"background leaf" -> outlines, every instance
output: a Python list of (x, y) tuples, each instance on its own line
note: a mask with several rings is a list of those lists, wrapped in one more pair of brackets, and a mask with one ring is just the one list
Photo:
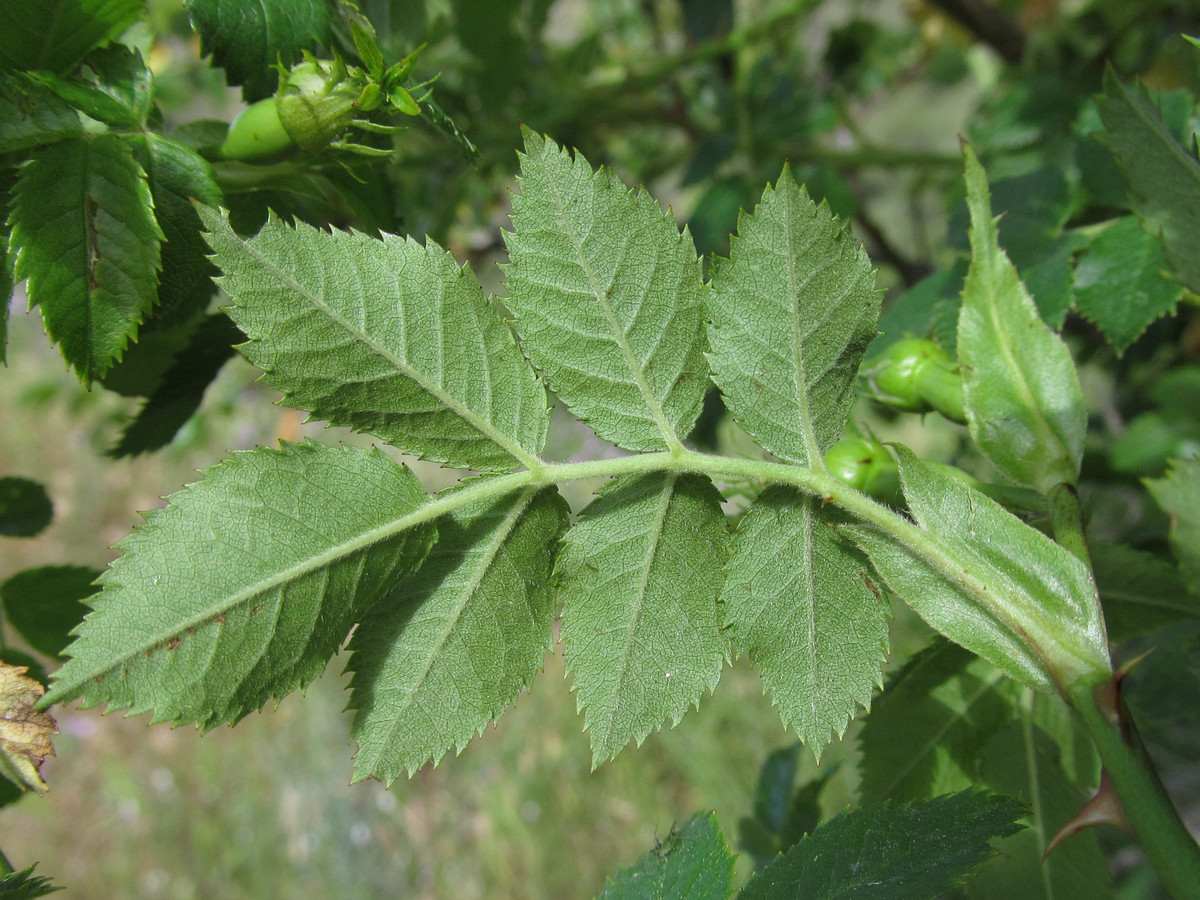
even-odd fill
[(869, 562), (823, 518), (818, 500), (790, 488), (772, 487), (758, 497), (743, 516), (733, 541), (722, 593), (725, 621), (737, 653), (748, 653), (758, 668), (786, 727), (793, 728), (819, 759), (823, 748), (834, 736), (840, 737), (858, 707), (869, 707), (874, 686), (880, 684), (888, 640), (888, 606), (866, 580)]
[(84, 601), (98, 590), (94, 583), (101, 573), (89, 567), (64, 565), (24, 569), (0, 583), (0, 596), (8, 622), (32, 648), (53, 658), (61, 658), (73, 630), (79, 624), (87, 610)]
[(1147, 479), (1144, 483), (1156, 501), (1171, 516), (1170, 533), (1171, 544), (1187, 582), (1195, 586), (1200, 578), (1200, 459), (1173, 460), (1166, 475), (1160, 479)]
[(65, 137), (80, 135), (82, 129), (77, 112), (47, 89), (29, 79), (10, 76), (0, 76), (0, 153), (7, 153), (57, 141)]
[(840, 438), (855, 394), (855, 379), (865, 349), (874, 337), (881, 295), (874, 288), (874, 269), (845, 224), (834, 217), (826, 204), (816, 206), (786, 168), (774, 188), (768, 187), (754, 214), (740, 217), (738, 235), (732, 238), (730, 260), (715, 271), (709, 310), (712, 375), (737, 423), (772, 454), (794, 462), (817, 465), (821, 453)]
[(664, 473), (614, 479), (603, 487), (568, 534), (557, 570), (563, 607), (561, 632), (579, 708), (583, 709), (596, 764), (615, 756), (630, 740), (640, 742), (667, 718), (675, 724), (704, 691), (716, 687), (727, 652), (727, 641), (718, 628), (719, 568), (724, 559), (728, 537), (719, 493), (706, 478)]
[(1099, 326), (1120, 356), (1157, 318), (1173, 312), (1183, 289), (1162, 277), (1165, 265), (1159, 240), (1142, 229), (1135, 216), (1118, 220), (1093, 239), (1075, 267), (1074, 286), (1078, 312)]
[(1094, 576), (1099, 590), (1109, 635), (1114, 641), (1121, 641), (1135, 635), (1146, 633), (1176, 622), (1200, 618), (1200, 595), (1189, 592), (1176, 565), (1155, 555), (1121, 544), (1093, 542), (1091, 548)]
[(372, 433), (412, 454), (464, 468), (486, 471), (512, 470), (531, 463), (544, 444), (550, 417), (545, 392), (507, 327), (483, 294), (477, 278), (430, 239), (425, 246), (390, 234), (379, 240), (357, 232), (323, 232), (301, 223), (291, 229), (273, 216), (256, 237), (242, 241), (231, 228), (227, 215), (203, 210), (215, 259), (223, 273), (220, 284), (234, 301), (227, 313), (251, 340), (240, 350), (264, 371), (264, 380), (286, 393), (289, 403), (335, 423)]
[(970, 147), (964, 144), (968, 207), (970, 212), (972, 260), (964, 287), (957, 337), (958, 356), (963, 368), (964, 394), (968, 423), (973, 441), (995, 467), (1011, 480), (1046, 492), (1060, 482), (1074, 483), (1078, 475), (1087, 416), (1071, 355), (1062, 340), (1045, 326), (1027, 290), (998, 242), (996, 224), (991, 213), (986, 175)]
[(69, 70), (94, 47), (114, 38), (138, 20), (143, 13), (145, 0), (37, 0), (37, 2), (0, 4), (0, 67), (12, 70), (35, 70), (44, 69), (59, 73)]
[(602, 437), (632, 451), (668, 449), (688, 435), (698, 415), (707, 381), (702, 324), (704, 288), (700, 264), (689, 234), (643, 190), (630, 192), (610, 170), (593, 171), (581, 154), (571, 155), (545, 138), (526, 130), (519, 193), (513, 195), (513, 232), (504, 232), (511, 260), (506, 268), (507, 304), (514, 312), (523, 347), (559, 398)]
[(931, 900), (950, 890), (993, 852), (988, 841), (1017, 832), (1021, 826), (1014, 824), (1023, 811), (1017, 802), (1004, 798), (968, 791), (910, 805), (877, 805), (844, 813), (820, 827), (751, 880), (739, 896), (740, 900), (782, 900), (802, 897), (806, 900), (854, 900), (858, 898), (886, 898), (890, 900)]
[(1145, 222), (1149, 230), (1161, 236), (1165, 256), (1175, 276), (1193, 292), (1200, 292), (1200, 172), (1200, 165), (1193, 148), (1184, 147), (1165, 126), (1162, 117), (1144, 86), (1129, 88), (1121, 83), (1111, 68), (1105, 72), (1104, 94), (1097, 98), (1098, 110), (1105, 129), (1104, 139), (1128, 180), (1134, 209)]
[(351, 698), (348, 707), (356, 711), (352, 732), (360, 747), (355, 759), (355, 781), (373, 776), (389, 784), (405, 770), (411, 775), (429, 760), (436, 764), (452, 746), (459, 750), (531, 682), (552, 643), (551, 622), (556, 608), (551, 576), (558, 538), (566, 527), (569, 509), (553, 488), (539, 492), (531, 491), (460, 509), (439, 521), (439, 540), (419, 570), (399, 584), (388, 599), (375, 605), (360, 624), (350, 644)]
[(21, 871), (0, 875), (0, 894), (7, 900), (30, 900), (57, 892), (63, 888), (52, 885), (48, 877), (33, 874), (36, 863)]
[(53, 517), (53, 505), (43, 485), (39, 482), (21, 477), (7, 476), (0, 479), (0, 536), (34, 537), (48, 527)]
[(421, 560), (434, 539), (435, 529), (418, 514), (425, 498), (417, 478), (378, 450), (336, 449), (310, 443), (240, 452), (207, 472), (201, 481), (172, 496), (168, 507), (147, 513), (145, 524), (119, 544), (124, 553), (101, 578), (103, 587), (45, 701), (46, 705), (80, 697), (85, 707), (103, 702), (138, 713), (154, 708), (154, 721), (196, 722), (207, 728), (239, 719), (272, 698), (278, 699), (318, 676), (363, 613)]
[(156, 301), (162, 232), (155, 219), (153, 201), (145, 175), (126, 144), (114, 134), (102, 134), (89, 138), (67, 139), (46, 147), (20, 169), (11, 211), (12, 243), (16, 248), (15, 277), (27, 278), (30, 304), (40, 305), (48, 333), (61, 347), (64, 356), (86, 383), (104, 374), (119, 357)]
[(669, 834), (635, 864), (622, 870), (606, 883), (598, 900), (724, 900), (731, 892), (734, 858), (724, 839), (714, 813), (703, 813), (695, 816), (679, 829), (673, 828)]
[(192, 27), (201, 36), (201, 54), (212, 54), (214, 64), (225, 69), (228, 84), (241, 85), (244, 101), (251, 103), (275, 93), (279, 74), (271, 67), (279, 61), (287, 68), (300, 59), (302, 50), (316, 51), (330, 43), (331, 5), (323, 0), (264, 0), (248, 4), (240, 0), (186, 0)]

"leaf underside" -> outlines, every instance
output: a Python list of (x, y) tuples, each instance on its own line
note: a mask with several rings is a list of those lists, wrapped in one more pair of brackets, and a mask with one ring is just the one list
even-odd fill
[(358, 232), (321, 231), (299, 222), (293, 229), (272, 216), (257, 236), (244, 241), (234, 233), (226, 213), (200, 209), (222, 274), (220, 284), (235, 303), (226, 311), (251, 340), (239, 349), (264, 371), (263, 379), (286, 393), (289, 403), (332, 422), (376, 435), (407, 452), (430, 460), (482, 471), (511, 471), (529, 463), (542, 450), (550, 414), (543, 387), (472, 273), (435, 244), (387, 235), (382, 241)]
[(665, 450), (685, 438), (698, 416), (708, 378), (702, 323), (704, 287), (700, 262), (689, 234), (644, 191), (630, 192), (610, 170), (594, 171), (580, 153), (575, 158), (552, 142), (526, 130), (526, 148), (521, 157), (520, 192), (513, 196), (513, 231), (504, 233), (511, 261), (505, 268), (508, 307), (514, 312), (523, 347), (559, 398), (600, 436), (632, 451)]
[(819, 501), (790, 488), (770, 487), (745, 513), (734, 538), (725, 576), (724, 617), (737, 652), (748, 653), (757, 665), (783, 719), (818, 756), (833, 736), (840, 736), (857, 708), (870, 705), (873, 688), (881, 681), (888, 636), (886, 603), (868, 582), (869, 562), (822, 518)]
[(632, 740), (638, 744), (667, 718), (674, 724), (716, 684), (729, 649), (719, 627), (717, 603), (722, 563), (728, 538), (720, 495), (706, 477), (660, 473), (615, 479), (604, 486), (567, 535), (557, 570), (563, 607), (561, 632), (579, 708), (583, 710), (596, 764), (611, 758)]
[(147, 514), (145, 523), (118, 545), (124, 553), (101, 578), (103, 589), (67, 651), (71, 658), (58, 672), (45, 704), (80, 698), (86, 707), (103, 702), (138, 713), (154, 709), (153, 721), (194, 722), (207, 729), (242, 716), (308, 683), (320, 673), (362, 614), (423, 558), (436, 536), (433, 526), (418, 519), (406, 529), (404, 514), (418, 511), (426, 499), (417, 478), (381, 452), (306, 443), (239, 453), (205, 472), (203, 480), (170, 497), (170, 506)]
[(463, 508), (439, 521), (439, 539), (420, 569), (400, 583), (388, 599), (375, 605), (358, 627), (350, 644), (352, 678), (350, 708), (357, 710), (352, 731), (360, 747), (355, 759), (355, 779), (375, 777), (389, 784), (404, 771), (411, 774), (428, 761), (437, 762), (452, 746), (459, 750), (511, 702), (542, 666), (545, 652), (552, 642), (551, 623), (556, 605), (551, 580), (555, 546), (566, 525), (568, 509), (554, 488), (508, 496), (491, 503)]

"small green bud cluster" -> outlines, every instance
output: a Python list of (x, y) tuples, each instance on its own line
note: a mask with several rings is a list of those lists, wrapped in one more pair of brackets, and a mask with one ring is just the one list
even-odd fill
[(862, 373), (872, 397), (880, 402), (900, 410), (918, 412), (937, 411), (948, 418), (961, 422), (965, 421), (962, 379), (958, 364), (933, 341), (925, 339), (905, 339), (892, 344)]
[(824, 453), (824, 461), (829, 474), (856, 489), (880, 501), (895, 505), (902, 498), (897, 463), (885, 446), (876, 440), (850, 437), (841, 439)]

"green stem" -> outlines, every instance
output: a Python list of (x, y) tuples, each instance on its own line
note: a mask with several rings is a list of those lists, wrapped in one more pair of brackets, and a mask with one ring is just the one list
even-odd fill
[(1130, 828), (1169, 892), (1178, 900), (1200, 900), (1200, 848), (1181, 820), (1132, 728), (1132, 723), (1119, 698), (1119, 673), (1112, 682), (1082, 687), (1072, 692), (1069, 699), (1079, 715), (1100, 756)]
[(1092, 567), (1084, 531), (1082, 511), (1077, 490), (1071, 483), (1059, 483), (1048, 492), (1047, 501), (1055, 540), (1090, 568)]

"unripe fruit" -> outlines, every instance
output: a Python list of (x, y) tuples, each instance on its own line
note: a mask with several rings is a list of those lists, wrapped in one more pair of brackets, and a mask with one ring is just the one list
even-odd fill
[(351, 76), (340, 61), (322, 61), (309, 56), (301, 63), (292, 68), (282, 82), (274, 98), (279, 118), (288, 135), (303, 151), (318, 154), (346, 134), (358, 110), (356, 104), (365, 87)]
[(886, 448), (878, 441), (862, 438), (844, 438), (836, 443), (825, 452), (824, 461), (829, 474), (870, 496), (887, 503), (896, 503), (901, 495), (897, 464)]
[(278, 114), (275, 98), (270, 97), (253, 104), (241, 112), (231, 124), (227, 135), (218, 152), (223, 159), (248, 160), (266, 159), (293, 149), (297, 145), (284, 128)]
[(962, 381), (957, 363), (933, 341), (922, 339), (904, 339), (889, 346), (863, 374), (873, 397), (880, 402), (901, 410), (921, 412), (935, 410), (956, 421), (965, 421)]

